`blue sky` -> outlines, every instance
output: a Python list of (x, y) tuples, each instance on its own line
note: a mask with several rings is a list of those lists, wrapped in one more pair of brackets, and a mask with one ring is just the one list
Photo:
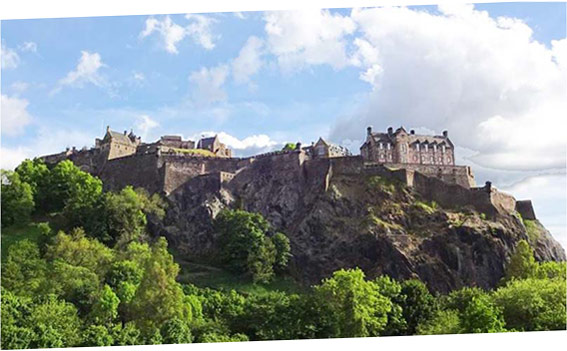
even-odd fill
[(239, 156), (276, 149), (287, 141), (309, 143), (321, 136), (345, 145), (357, 154), (367, 124), (379, 129), (400, 125), (436, 134), (448, 128), (461, 163), (473, 166), (480, 184), (489, 178), (495, 185), (520, 197), (533, 197), (539, 217), (565, 243), (565, 146), (560, 128), (545, 128), (562, 122), (567, 64), (565, 3), (501, 3), (491, 4), (369, 9), (262, 13), (257, 12), (202, 15), (136, 16), (2, 21), (2, 167), (11, 168), (24, 158), (62, 150), (67, 146), (91, 146), (109, 124), (115, 130), (133, 129), (149, 142), (164, 134), (180, 134), (189, 139), (216, 132)]

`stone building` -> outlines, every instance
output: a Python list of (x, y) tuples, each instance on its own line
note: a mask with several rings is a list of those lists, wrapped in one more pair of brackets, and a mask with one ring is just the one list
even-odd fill
[(328, 157), (326, 158), (339, 157), (350, 156), (351, 154), (348, 149), (342, 146), (325, 141), (321, 136), (317, 142), (309, 146), (304, 148), (308, 155), (314, 158)]
[(122, 133), (110, 130), (110, 126), (107, 126), (106, 133), (102, 140), (97, 138), (95, 141), (95, 149), (97, 149), (104, 153), (108, 153), (107, 160), (131, 155), (136, 153), (137, 148), (141, 142), (141, 138), (136, 136), (132, 131), (128, 134), (126, 130)]
[(408, 133), (402, 126), (395, 131), (390, 127), (386, 133), (376, 133), (372, 131), (372, 127), (367, 127), (367, 133), (366, 140), (360, 148), (361, 156), (366, 162), (381, 163), (409, 164), (424, 165), (440, 165), (455, 166), (454, 151), (454, 146), (448, 137), (447, 131), (443, 131), (443, 135), (418, 135), (412, 130)]
[(197, 146), (198, 149), (209, 150), (214, 154), (219, 157), (226, 157), (228, 158), (233, 157), (231, 151), (225, 144), (221, 143), (217, 134), (213, 137), (209, 137), (200, 139)]
[(165, 135), (160, 138), (157, 143), (158, 146), (164, 146), (173, 148), (184, 149), (194, 149), (195, 147), (195, 142), (190, 140), (182, 140), (182, 136), (172, 135)]

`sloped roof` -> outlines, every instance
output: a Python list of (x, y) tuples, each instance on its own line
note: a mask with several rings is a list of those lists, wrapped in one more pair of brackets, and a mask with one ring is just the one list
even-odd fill
[(104, 138), (104, 140), (113, 139), (113, 140), (123, 144), (133, 144), (132, 140), (126, 135), (125, 134), (110, 130), (108, 130)]
[(403, 127), (399, 127), (391, 136), (387, 133), (381, 133), (379, 132), (370, 134), (375, 142), (378, 143), (382, 142), (383, 143), (391, 142), (389, 143), (395, 143), (395, 137), (403, 131), (407, 134), (408, 140), (410, 144), (419, 143), (427, 143), (431, 144), (435, 143), (441, 145), (443, 142), (449, 146), (453, 145), (451, 141), (447, 137), (440, 135), (422, 135), (407, 133)]
[(200, 149), (201, 148), (208, 148), (213, 145), (215, 141), (218, 137), (216, 134), (214, 137), (201, 138), (199, 142)]

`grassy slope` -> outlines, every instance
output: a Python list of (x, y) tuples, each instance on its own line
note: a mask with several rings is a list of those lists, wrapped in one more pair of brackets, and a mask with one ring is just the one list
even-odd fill
[(273, 281), (268, 284), (254, 284), (237, 276), (226, 270), (216, 267), (183, 260), (176, 256), (176, 262), (181, 266), (181, 271), (178, 277), (178, 281), (182, 283), (190, 283), (200, 287), (206, 287), (227, 290), (233, 289), (239, 292), (247, 294), (264, 294), (273, 291), (282, 291), (290, 293), (301, 292), (303, 288), (290, 277), (276, 277)]

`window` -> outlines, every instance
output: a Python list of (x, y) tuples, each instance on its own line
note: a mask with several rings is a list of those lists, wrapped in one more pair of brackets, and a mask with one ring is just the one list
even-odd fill
[(446, 147), (444, 144), (442, 147), (442, 152), (445, 153), (446, 151)]
[(435, 143), (433, 146), (433, 151), (436, 152), (437, 150), (437, 146)]
[(420, 145), (421, 144), (417, 143), (415, 145), (415, 150), (419, 151), (420, 149)]
[(383, 148), (383, 144), (381, 141), (379, 144), (379, 149), (382, 150)]
[(424, 145), (425, 149), (425, 152), (428, 152), (428, 144), (426, 144)]
[(387, 149), (390, 150), (391, 146), (391, 144), (389, 143), (387, 143)]

